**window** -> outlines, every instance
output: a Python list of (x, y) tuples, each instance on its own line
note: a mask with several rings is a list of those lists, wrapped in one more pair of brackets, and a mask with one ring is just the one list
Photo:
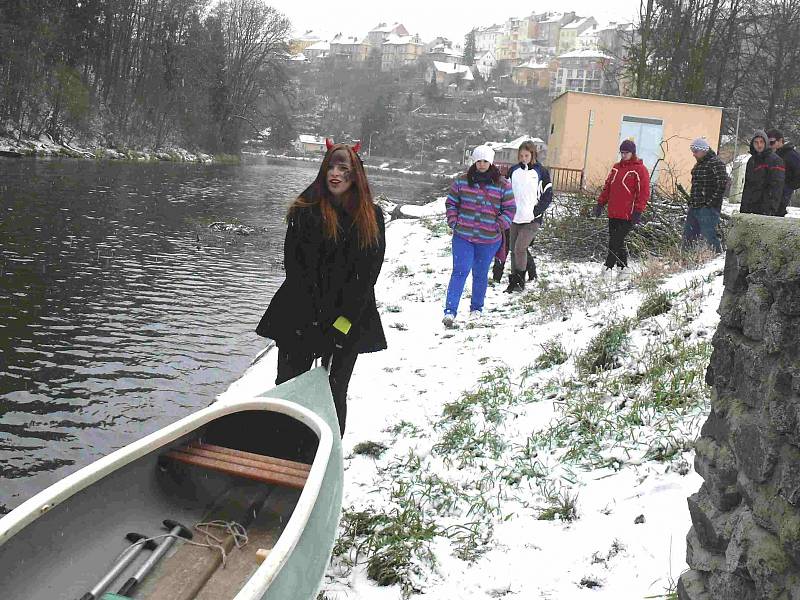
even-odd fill
[(623, 122), (630, 123), (636, 123), (654, 125), (663, 125), (663, 120), (655, 118), (649, 118), (633, 116), (623, 116)]

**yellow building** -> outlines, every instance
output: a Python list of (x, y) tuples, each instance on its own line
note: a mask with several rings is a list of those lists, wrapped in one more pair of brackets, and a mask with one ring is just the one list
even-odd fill
[(552, 101), (548, 150), (548, 166), (557, 168), (583, 170), (584, 188), (594, 189), (602, 185), (613, 164), (619, 160), (618, 148), (623, 139), (632, 139), (637, 145), (637, 154), (651, 171), (655, 183), (671, 191), (678, 182), (688, 189), (695, 160), (689, 148), (691, 141), (698, 137), (706, 136), (712, 148), (716, 149), (720, 133), (722, 109), (718, 107), (576, 92), (566, 92)]
[(546, 90), (550, 88), (551, 75), (552, 71), (550, 65), (546, 63), (538, 63), (534, 58), (527, 62), (512, 68), (512, 79), (517, 85), (536, 88)]
[(423, 44), (418, 36), (398, 36), (392, 33), (387, 40), (382, 44), (381, 69), (383, 72), (390, 71), (413, 64), (419, 59), (423, 52)]

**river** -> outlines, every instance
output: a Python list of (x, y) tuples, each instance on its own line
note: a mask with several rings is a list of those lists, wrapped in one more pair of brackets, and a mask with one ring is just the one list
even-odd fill
[[(317, 165), (253, 163), (236, 166), (182, 164), (0, 159), (0, 515), (73, 471), (209, 403), (242, 373), (265, 342), (252, 332), (282, 277), (283, 218), (289, 202), (315, 177)], [(430, 182), (370, 174), (373, 193), (407, 201), (424, 197), (432, 190)], [(208, 224), (217, 220), (267, 228), (252, 237), (210, 232)]]

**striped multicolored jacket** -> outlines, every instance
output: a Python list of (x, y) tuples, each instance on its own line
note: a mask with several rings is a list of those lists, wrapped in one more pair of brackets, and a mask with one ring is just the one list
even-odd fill
[(473, 243), (488, 244), (500, 241), (502, 231), (510, 228), (516, 209), (511, 183), (506, 179), (501, 177), (498, 184), (491, 183), (487, 185), (475, 184), (470, 186), (465, 173), (454, 181), (446, 200), (446, 216), (448, 224), (458, 236)]

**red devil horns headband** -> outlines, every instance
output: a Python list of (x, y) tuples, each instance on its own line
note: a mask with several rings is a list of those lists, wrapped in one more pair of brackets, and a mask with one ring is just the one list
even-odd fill
[[(357, 153), (360, 151), (361, 147), (361, 141), (359, 140), (351, 147), (354, 152)], [(333, 140), (328, 138), (327, 137), (325, 141), (327, 150), (329, 150), (335, 145)]]

